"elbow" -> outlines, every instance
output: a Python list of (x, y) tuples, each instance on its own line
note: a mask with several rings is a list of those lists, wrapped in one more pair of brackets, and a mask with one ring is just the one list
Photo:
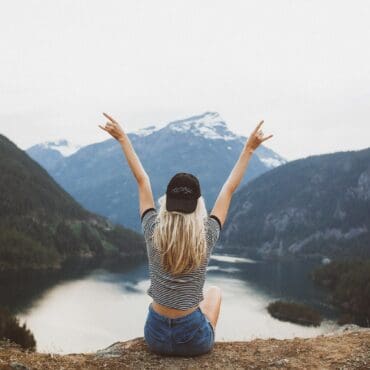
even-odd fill
[(228, 184), (226, 183), (223, 188), (223, 192), (225, 192), (228, 196), (232, 197), (232, 196), (235, 191), (237, 186), (232, 186), (234, 185)]
[(139, 186), (147, 184), (150, 184), (150, 180), (148, 175), (146, 173), (145, 175), (141, 175), (141, 176), (137, 178), (137, 182)]

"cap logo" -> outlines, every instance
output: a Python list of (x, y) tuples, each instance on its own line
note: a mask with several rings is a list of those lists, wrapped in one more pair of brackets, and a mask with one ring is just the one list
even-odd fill
[(185, 194), (193, 193), (192, 189), (188, 187), (183, 186), (181, 187), (176, 187), (171, 190), (172, 193), (179, 193), (181, 192)]

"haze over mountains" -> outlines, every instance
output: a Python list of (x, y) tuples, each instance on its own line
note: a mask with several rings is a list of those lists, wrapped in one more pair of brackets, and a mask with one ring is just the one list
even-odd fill
[(220, 240), (227, 250), (236, 249), (239, 255), (257, 255), (271, 257), (310, 256), (332, 257), (336, 258), (353, 256), (370, 258), (370, 147), (368, 149), (313, 156), (293, 161), (272, 170), (255, 179), (235, 193)]
[[(155, 200), (164, 193), (169, 179), (177, 172), (191, 172), (199, 178), (208, 210), (212, 208), (219, 191), (234, 165), (247, 139), (230, 131), (218, 113), (208, 112), (203, 114), (172, 122), (161, 128), (157, 128), (153, 125), (128, 134), (135, 149), (151, 179)], [(65, 151), (72, 146), (66, 140), (62, 146), (55, 143), (43, 143), (33, 146), (27, 150), (28, 154), (42, 165), (60, 185), (85, 207), (90, 210), (106, 216), (113, 221), (138, 230), (140, 226), (137, 185), (129, 168), (120, 145), (116, 140), (110, 138), (103, 142), (92, 144), (81, 148), (67, 156)], [(248, 171), (241, 185), (269, 170), (286, 162), (280, 155), (262, 145), (251, 159)]]

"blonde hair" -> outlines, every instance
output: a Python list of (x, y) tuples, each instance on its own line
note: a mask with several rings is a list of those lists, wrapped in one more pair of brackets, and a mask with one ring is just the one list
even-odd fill
[(186, 213), (174, 211), (169, 212), (166, 208), (166, 193), (158, 199), (159, 206), (158, 221), (154, 229), (153, 236), (154, 247), (159, 250), (163, 268), (174, 275), (190, 272), (198, 268), (206, 256), (207, 249), (205, 231), (205, 220), (207, 216), (207, 212), (205, 202), (202, 196), (198, 198), (195, 211), (191, 213)]

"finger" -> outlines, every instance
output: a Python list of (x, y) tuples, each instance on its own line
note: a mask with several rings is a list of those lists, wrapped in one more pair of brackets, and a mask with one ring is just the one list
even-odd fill
[(262, 125), (264, 122), (264, 120), (260, 121), (260, 122), (255, 129), (253, 133), (256, 133)]
[(113, 118), (106, 113), (103, 112), (103, 115), (111, 121), (111, 122), (116, 123), (117, 123)]
[(270, 135), (262, 140), (263, 141), (265, 141), (274, 136), (273, 135), (272, 133), (271, 135)]
[(106, 128), (100, 125), (98, 125), (99, 127), (108, 132), (109, 132)]

